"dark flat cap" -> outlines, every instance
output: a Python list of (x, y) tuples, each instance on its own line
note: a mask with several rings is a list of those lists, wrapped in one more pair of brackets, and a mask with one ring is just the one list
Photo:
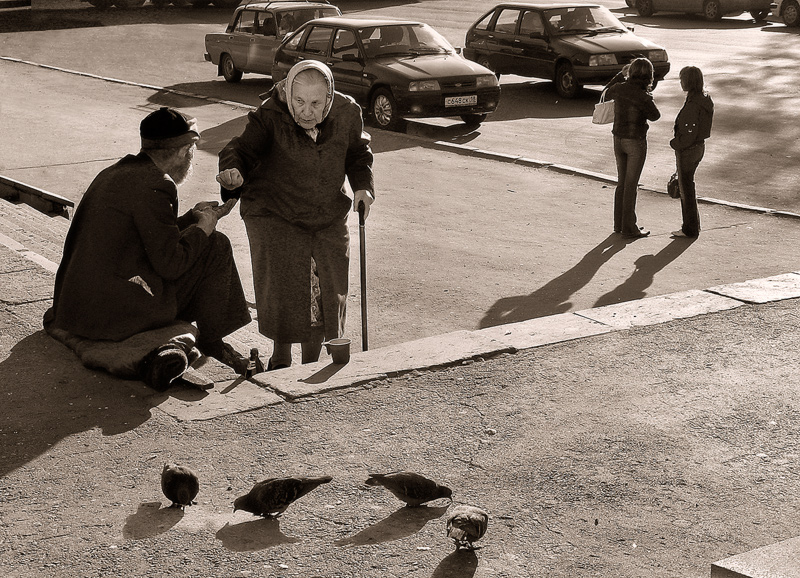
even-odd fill
[(149, 114), (140, 124), (140, 133), (143, 149), (161, 149), (179, 147), (199, 140), (200, 136), (196, 119), (189, 116), (173, 108), (163, 107), (158, 110)]

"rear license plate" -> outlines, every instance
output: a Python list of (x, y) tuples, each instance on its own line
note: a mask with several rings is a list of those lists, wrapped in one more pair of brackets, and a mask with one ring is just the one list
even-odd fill
[(468, 95), (464, 96), (445, 97), (445, 107), (453, 107), (466, 106), (477, 105), (478, 101), (477, 99), (477, 95)]

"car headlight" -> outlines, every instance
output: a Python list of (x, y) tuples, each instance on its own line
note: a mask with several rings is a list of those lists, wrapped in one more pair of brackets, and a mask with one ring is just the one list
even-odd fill
[(668, 60), (667, 54), (665, 50), (653, 50), (648, 52), (648, 59), (652, 62), (667, 62)]
[(491, 87), (497, 86), (499, 84), (496, 76), (492, 74), (493, 75), (483, 75), (476, 77), (476, 88)]
[(601, 54), (599, 55), (594, 55), (590, 56), (589, 61), (589, 66), (597, 66), (616, 65), (618, 62), (615, 54)]
[(426, 91), (440, 91), (440, 86), (437, 80), (423, 80), (421, 81), (414, 81), (410, 82), (409, 87), (409, 91), (415, 92)]

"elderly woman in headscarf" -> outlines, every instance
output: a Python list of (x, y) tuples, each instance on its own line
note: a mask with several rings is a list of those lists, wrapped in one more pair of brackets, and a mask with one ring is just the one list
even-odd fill
[[(218, 181), (222, 186), (223, 201), (234, 196), (241, 199), (240, 211), (249, 237), (259, 328), (260, 332), (275, 342), (268, 369), (276, 369), (292, 365), (292, 343), (301, 343), (303, 364), (318, 360), (323, 340), (343, 336), (349, 276), (349, 237), (347, 215), (352, 205), (354, 212), (363, 202), (365, 218), (375, 197), (369, 134), (364, 132), (361, 108), (353, 99), (335, 91), (332, 73), (325, 64), (314, 61), (303, 61), (294, 66), (256, 111), (250, 113), (243, 133), (234, 139), (220, 152)], [(354, 192), (353, 202), (345, 193), (345, 177)]]

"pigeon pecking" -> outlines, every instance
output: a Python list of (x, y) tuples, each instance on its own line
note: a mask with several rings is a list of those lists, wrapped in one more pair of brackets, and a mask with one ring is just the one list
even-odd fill
[(194, 472), (187, 467), (176, 464), (165, 464), (162, 471), (161, 478), (161, 485), (162, 491), (167, 498), (172, 501), (171, 507), (184, 509), (184, 507), (196, 504), (193, 500), (197, 495), (199, 491), (199, 482), (197, 477)]
[(329, 476), (321, 476), (319, 477), (296, 477), (272, 478), (256, 483), (248, 493), (237, 498), (234, 502), (234, 511), (243, 510), (253, 514), (268, 517), (276, 517), (283, 513), (292, 503), (313, 490), (322, 484), (329, 483), (333, 478)]
[(452, 490), (434, 481), (414, 472), (402, 471), (384, 474), (371, 473), (365, 483), (371, 486), (383, 486), (409, 507), (415, 507), (427, 502), (441, 498), (448, 498), (452, 500)]
[(467, 549), (474, 550), (473, 542), (479, 540), (486, 532), (489, 517), (487, 512), (478, 507), (466, 505), (459, 505), (453, 509), (447, 520), (447, 536), (454, 540), (457, 550), (463, 547)]

